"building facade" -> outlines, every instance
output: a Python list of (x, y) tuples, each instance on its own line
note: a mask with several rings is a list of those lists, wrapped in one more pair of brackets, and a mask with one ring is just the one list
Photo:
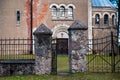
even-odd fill
[[(33, 31), (42, 23), (49, 27), (53, 32), (53, 36), (56, 37), (61, 37), (63, 36), (58, 36), (60, 35), (64, 32), (63, 37), (69, 37), (67, 35), (67, 29), (75, 20), (79, 20), (84, 23), (84, 24), (88, 26), (88, 0), (63, 0), (59, 1), (53, 0), (33, 0), (32, 9), (33, 7)], [(30, 6), (30, 0), (1, 0), (0, 7), (0, 37), (29, 37), (30, 31), (29, 32), (30, 26)]]
[(115, 6), (108, 0), (97, 0), (99, 1), (95, 0), (92, 0), (92, 29), (93, 33), (92, 31), (93, 37), (94, 38), (98, 38), (103, 37), (111, 34), (109, 33), (112, 31), (113, 31), (117, 33), (117, 29), (115, 28), (117, 28), (117, 24), (116, 19), (117, 21), (116, 12), (117, 10)]
[(10, 37), (14, 38), (15, 37), (20, 38), (24, 37), (23, 38), (28, 36), (27, 30), (28, 32), (28, 27), (26, 23), (24, 12), (25, 8), (23, 4), (25, 3), (25, 0), (0, 0), (0, 37), (3, 38), (10, 38)]
[[(56, 0), (0, 0), (0, 37), (3, 38), (25, 38), (30, 39), (31, 37), (31, 31), (34, 32), (42, 23), (46, 25), (53, 33), (52, 37), (54, 38), (58, 38), (62, 40), (65, 39), (65, 40), (68, 39), (68, 29), (75, 20), (78, 20), (88, 27), (88, 39), (91, 39), (99, 37), (103, 37), (98, 33), (103, 33), (102, 35), (109, 34), (109, 33), (114, 26), (116, 26), (116, 8), (111, 3), (109, 0), (58, 0), (60, 1)], [(31, 22), (31, 4), (32, 6), (32, 25)], [(103, 30), (98, 30), (101, 28), (106, 28)], [(92, 43), (92, 41), (90, 40), (89, 43)], [(32, 26), (32, 31), (31, 28), (31, 24)], [(65, 45), (60, 45), (63, 46)], [(31, 3), (32, 1), (32, 5)], [(97, 30), (96, 29), (97, 28), (98, 28)], [(109, 31), (108, 29), (109, 27)]]

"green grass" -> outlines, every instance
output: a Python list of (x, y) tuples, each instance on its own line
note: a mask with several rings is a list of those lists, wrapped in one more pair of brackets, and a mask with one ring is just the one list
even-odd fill
[[(113, 60), (111, 56), (105, 55), (87, 55), (87, 66), (90, 72), (112, 72), (112, 62), (113, 64), (112, 60)], [(114, 61), (115, 65), (115, 69), (116, 67), (115, 72), (117, 72), (119, 71), (120, 73), (120, 55), (116, 55), (118, 56), (115, 56), (115, 63)]]
[(33, 54), (11, 54), (7, 55), (0, 55), (0, 59), (6, 59), (4, 60), (13, 59), (34, 59), (35, 57), (35, 55)]
[(120, 74), (105, 73), (77, 73), (75, 74), (61, 75), (20, 75), (12, 76), (0, 77), (0, 80), (120, 80)]
[(69, 64), (68, 59), (68, 55), (58, 55), (57, 58), (57, 71), (60, 72), (68, 72), (69, 70)]

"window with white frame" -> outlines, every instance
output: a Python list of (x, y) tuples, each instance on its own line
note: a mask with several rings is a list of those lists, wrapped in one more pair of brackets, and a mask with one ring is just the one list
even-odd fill
[(20, 25), (21, 14), (19, 9), (18, 11), (17, 9), (16, 14), (17, 25)]
[(57, 7), (56, 6), (52, 6), (52, 16), (55, 17), (57, 16)]
[(66, 7), (62, 6), (60, 8), (60, 17), (64, 17), (65, 15), (65, 8)]
[(95, 16), (95, 24), (100, 24), (100, 16), (101, 15), (97, 14)]
[(73, 8), (74, 7), (70, 6), (68, 8), (68, 17), (72, 17), (73, 15)]
[(58, 4), (60, 5), (56, 4), (52, 4), (50, 5), (52, 18), (54, 20), (73, 20), (73, 12), (75, 11), (73, 11), (75, 8), (76, 7), (72, 4), (65, 5), (63, 4)]
[(109, 18), (107, 14), (105, 14), (104, 17), (104, 23), (105, 25), (109, 25)]

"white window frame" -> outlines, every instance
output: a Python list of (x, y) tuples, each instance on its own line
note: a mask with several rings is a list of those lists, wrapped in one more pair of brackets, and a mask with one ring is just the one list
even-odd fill
[[(109, 25), (109, 16), (110, 15), (106, 14), (104, 16), (104, 25)], [(106, 18), (106, 16), (107, 16), (107, 17)]]
[(61, 6), (59, 12), (59, 17), (65, 17), (65, 7), (63, 6)]
[[(51, 15), (53, 20), (73, 20), (74, 11), (75, 7), (73, 4), (67, 4), (69, 5), (63, 4), (58, 4), (60, 5), (53, 3), (55, 4), (51, 4), (49, 8), (51, 9)], [(53, 8), (56, 7), (56, 10)]]
[(95, 16), (95, 24), (100, 24), (100, 16), (101, 15), (97, 14)]
[(57, 7), (56, 6), (52, 6), (52, 15), (53, 17), (57, 17)]
[(73, 17), (73, 7), (71, 6), (68, 7), (68, 11), (67, 14), (68, 12), (68, 17)]

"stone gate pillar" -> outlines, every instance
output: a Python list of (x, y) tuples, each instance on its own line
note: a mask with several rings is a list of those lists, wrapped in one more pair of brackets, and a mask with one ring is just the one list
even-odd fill
[(35, 40), (35, 48), (34, 46), (35, 50), (35, 73), (38, 74), (47, 74), (51, 73), (51, 53), (52, 55), (51, 51), (52, 53), (51, 48), (51, 44), (52, 34), (51, 30), (47, 28), (44, 24), (41, 24), (36, 30), (33, 34), (34, 34)]
[(68, 45), (69, 55), (69, 68), (70, 72), (74, 73), (77, 72), (85, 72), (87, 70), (86, 67), (86, 56), (87, 50), (86, 46), (87, 42), (87, 28), (88, 30), (87, 26), (86, 26), (82, 23), (80, 21), (76, 20), (69, 28), (68, 30), (69, 32), (69, 41)]

